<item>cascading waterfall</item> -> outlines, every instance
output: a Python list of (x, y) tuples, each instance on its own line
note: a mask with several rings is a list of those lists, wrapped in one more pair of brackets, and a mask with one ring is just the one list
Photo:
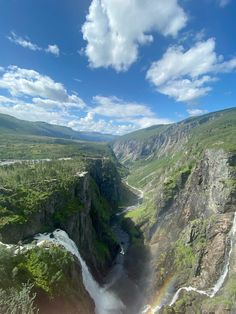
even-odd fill
[[(181, 292), (184, 291), (193, 291), (203, 295), (205, 295), (211, 298), (213, 298), (219, 291), (222, 287), (227, 276), (229, 271), (230, 261), (230, 259), (234, 244), (234, 237), (236, 233), (236, 213), (235, 211), (232, 227), (230, 233), (230, 249), (226, 263), (223, 271), (221, 275), (215, 284), (211, 289), (204, 291), (205, 290), (200, 290), (196, 288), (191, 286), (187, 287), (182, 287), (178, 289), (172, 298), (170, 303), (167, 305), (172, 306), (173, 306), (178, 299)], [(150, 313), (150, 312), (154, 314), (159, 312), (158, 311), (166, 304), (163, 304), (156, 307), (157, 308), (153, 308), (149, 305), (146, 305), (141, 313)]]
[(51, 234), (40, 234), (35, 236), (35, 240), (37, 241), (37, 245), (41, 245), (46, 242), (50, 242), (62, 246), (73, 255), (77, 257), (81, 265), (82, 271), (83, 285), (84, 283), (85, 288), (93, 300), (95, 304), (96, 314), (121, 314), (124, 308), (124, 304), (113, 294), (104, 288), (100, 287), (91, 274), (85, 262), (82, 258), (76, 245), (73, 240), (70, 239), (66, 232), (58, 229)]

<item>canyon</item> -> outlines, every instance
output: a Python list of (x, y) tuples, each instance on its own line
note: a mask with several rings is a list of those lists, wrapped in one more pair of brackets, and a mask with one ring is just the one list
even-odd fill
[[(235, 313), (236, 309), (236, 249), (235, 242), (236, 220), (236, 145), (235, 141), (236, 109), (230, 109), (195, 118), (191, 118), (172, 125), (156, 126), (135, 132), (116, 139), (100, 149), (101, 156), (97, 156), (97, 152), (77, 157), (70, 155), (60, 156), (61, 160), (57, 160), (58, 155), (48, 161), (42, 160), (29, 165), (28, 161), (7, 165), (8, 158), (2, 159), (2, 179), (17, 172), (26, 173), (30, 171), (41, 178), (41, 172), (45, 167), (54, 174), (53, 178), (44, 178), (37, 187), (32, 186), (31, 180), (9, 185), (7, 179), (0, 184), (1, 209), (0, 240), (4, 248), (13, 251), (11, 259), (16, 260), (10, 272), (16, 286), (30, 279), (34, 286), (33, 291), (36, 295), (34, 303), (39, 307), (39, 313), (121, 314), (154, 313), (168, 314), (189, 313), (219, 314)], [(54, 247), (66, 252), (64, 259), (69, 261), (65, 266), (64, 277), (53, 280), (47, 272), (48, 281), (42, 286), (41, 269), (34, 271), (35, 264), (30, 264), (25, 260), (18, 262), (17, 255), (27, 256), (28, 260), (36, 263), (46, 249), (47, 254), (62, 254), (54, 251)], [(30, 211), (26, 210), (29, 200), (24, 192), (27, 186), (29, 195), (34, 195), (37, 206)], [(63, 260), (59, 260), (54, 266), (58, 270)], [(54, 289), (55, 286), (64, 286), (66, 291)], [(23, 198), (14, 202), (16, 195), (23, 195)], [(43, 159), (50, 158), (43, 153), (39, 156)], [(51, 264), (43, 258), (45, 265)]]

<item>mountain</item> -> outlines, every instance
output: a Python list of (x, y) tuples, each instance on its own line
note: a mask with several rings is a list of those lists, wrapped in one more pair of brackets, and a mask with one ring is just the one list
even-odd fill
[(127, 166), (129, 170), (128, 183), (143, 191), (144, 195), (143, 203), (135, 210), (124, 214), (124, 219), (129, 219), (136, 227), (143, 236), (150, 253), (150, 270), (147, 287), (146, 313), (155, 313), (155, 308), (160, 314), (221, 313), (236, 313), (236, 247), (234, 238), (236, 231), (236, 108), (234, 108), (192, 118), (171, 125), (155, 126), (120, 137), (112, 145), (117, 158)]
[(137, 160), (155, 159), (173, 152), (180, 151), (183, 145), (188, 145), (193, 147), (198, 146), (202, 148), (214, 145), (217, 147), (235, 148), (236, 139), (234, 135), (236, 128), (236, 108), (234, 108), (207, 114), (199, 117), (192, 117), (178, 123), (167, 125), (159, 125), (136, 131), (120, 137), (113, 143), (113, 148), (119, 160), (125, 163), (133, 162)]
[(203, 313), (208, 314), (236, 314), (236, 308), (236, 109), (232, 108), (168, 125), (154, 126), (125, 135), (110, 143), (98, 143), (44, 136), (32, 135), (31, 123), (19, 126), (22, 133), (9, 133), (9, 124), (1, 125), (0, 144), (0, 275), (0, 313), (15, 312), (16, 306), (19, 314), (31, 313), (56, 314), (72, 313), (99, 314), (117, 313), (124, 314), (181, 314)]
[(101, 142), (108, 142), (114, 140), (117, 136), (109, 134), (104, 134), (96, 132), (82, 132), (76, 131), (70, 128), (62, 126), (49, 124), (44, 122), (33, 122), (21, 120), (11, 116), (3, 114), (0, 114), (0, 133), (3, 134), (29, 135), (51, 137), (67, 139), (88, 141)]

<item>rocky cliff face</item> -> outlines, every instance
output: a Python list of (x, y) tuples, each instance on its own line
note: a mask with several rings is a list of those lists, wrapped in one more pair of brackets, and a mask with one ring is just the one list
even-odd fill
[[(128, 179), (131, 183), (144, 190), (144, 201), (140, 208), (133, 213), (127, 213), (127, 217), (131, 218), (144, 235), (147, 245), (151, 251), (150, 268), (151, 269), (148, 287), (149, 303), (163, 305), (171, 301), (171, 296), (181, 287), (191, 287), (205, 291), (210, 291), (224, 271), (232, 248), (230, 237), (235, 211), (236, 198), (235, 139), (235, 130), (232, 122), (235, 118), (235, 110), (231, 110), (184, 121), (175, 125), (164, 127), (156, 127), (155, 131), (149, 129), (125, 136), (114, 143), (113, 147), (118, 158), (129, 166), (131, 170)], [(184, 290), (180, 293), (177, 302), (170, 307), (163, 307), (160, 313), (224, 313), (219, 302), (231, 303), (227, 310), (232, 311), (236, 299), (232, 285), (227, 277), (217, 296), (208, 301), (208, 297), (192, 291), (188, 292)], [(230, 269), (234, 269), (236, 262), (232, 260)], [(231, 271), (231, 276), (236, 275)]]
[(163, 201), (164, 194), (156, 195), (157, 216), (156, 221), (151, 227), (147, 227), (143, 226), (146, 236), (150, 244), (153, 256), (152, 260), (155, 278), (153, 292), (158, 294), (161, 287), (169, 277), (176, 277), (175, 284), (176, 288), (190, 285), (205, 290), (213, 286), (219, 277), (223, 269), (226, 257), (229, 252), (228, 234), (231, 229), (235, 210), (236, 191), (231, 183), (235, 181), (236, 175), (233, 162), (235, 155), (225, 153), (221, 151), (207, 150), (203, 158), (196, 166), (189, 175), (184, 185), (180, 186), (167, 202)]
[(71, 292), (67, 291), (66, 294), (57, 295), (52, 298), (46, 294), (39, 291), (38, 290), (35, 302), (39, 310), (39, 314), (63, 314), (67, 313), (80, 314), (91, 314), (95, 313), (95, 306), (93, 301), (84, 287), (81, 272), (81, 266), (75, 258), (73, 264), (72, 262), (68, 271), (68, 276), (70, 291)]
[(55, 189), (55, 192), (41, 203), (39, 210), (31, 214), (26, 222), (15, 224), (9, 224), (0, 230), (0, 240), (5, 243), (16, 243), (31, 237), (38, 233), (48, 231), (52, 231), (56, 228), (60, 228), (66, 231), (69, 235), (77, 244), (83, 257), (92, 269), (95, 275), (100, 276), (104, 273), (111, 263), (119, 248), (118, 247), (110, 229), (110, 217), (117, 207), (119, 201), (121, 185), (120, 178), (114, 165), (110, 160), (95, 159), (90, 161), (86, 172), (75, 174), (70, 184), (61, 189)]
[(200, 125), (208, 122), (209, 120), (215, 117), (210, 116), (199, 119), (191, 119), (175, 124), (167, 126), (159, 126), (150, 128), (148, 133), (143, 136), (142, 135), (136, 136), (125, 136), (117, 140), (113, 144), (113, 149), (118, 159), (124, 163), (128, 163), (136, 161), (142, 159), (151, 159), (155, 157), (158, 158), (169, 153), (173, 151), (179, 151), (184, 144), (188, 141), (191, 131)]
[[(203, 117), (190, 118), (181, 122), (170, 125), (155, 126), (126, 135), (113, 142), (112, 147), (117, 157), (122, 163), (131, 164), (136, 161), (145, 160), (159, 159), (164, 156), (178, 152), (180, 152), (192, 137), (196, 137), (196, 142), (193, 144), (198, 146), (201, 142), (197, 135), (201, 135), (211, 137), (214, 132), (222, 132), (221, 127), (226, 128), (230, 128), (232, 122), (234, 125), (234, 120), (230, 122), (230, 116), (234, 118), (235, 113), (235, 109), (231, 109), (222, 111), (202, 116)], [(227, 121), (224, 120), (228, 114)]]

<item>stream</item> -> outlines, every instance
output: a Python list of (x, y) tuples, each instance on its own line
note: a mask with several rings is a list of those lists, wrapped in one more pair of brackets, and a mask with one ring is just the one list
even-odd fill
[[(77, 258), (81, 265), (83, 282), (85, 288), (94, 302), (96, 314), (121, 314), (154, 313), (158, 313), (161, 308), (166, 305), (174, 305), (182, 291), (193, 291), (211, 298), (215, 296), (222, 287), (229, 271), (231, 253), (232, 253), (236, 231), (236, 213), (235, 213), (231, 230), (229, 234), (230, 244), (230, 250), (227, 257), (223, 271), (221, 275), (213, 287), (207, 290), (200, 290), (195, 287), (182, 287), (176, 291), (172, 297), (154, 308), (149, 305), (143, 307), (144, 297), (144, 292), (142, 288), (131, 278), (125, 264), (125, 260), (130, 244), (130, 239), (128, 234), (120, 226), (115, 218), (112, 228), (115, 235), (120, 245), (120, 251), (115, 260), (113, 266), (110, 271), (104, 279), (104, 284), (101, 286), (93, 277), (85, 262), (81, 256), (78, 248), (72, 239), (70, 239), (66, 232), (58, 229), (51, 233), (39, 234), (34, 237), (36, 241), (36, 245), (42, 245), (46, 242), (50, 242), (55, 244), (60, 245)], [(142, 200), (143, 195), (142, 191), (137, 190), (139, 195), (136, 205), (131, 206), (124, 208), (116, 215), (118, 216), (125, 212), (136, 209)], [(23, 246), (15, 247), (17, 253), (20, 250), (27, 250), (32, 248), (31, 244)], [(136, 264), (133, 256), (132, 265)], [(4, 245), (9, 248), (13, 245)]]
[(187, 292), (193, 291), (199, 294), (207, 296), (210, 298), (212, 298), (219, 292), (222, 287), (229, 272), (229, 271), (231, 256), (235, 242), (236, 228), (236, 212), (235, 212), (232, 226), (231, 230), (229, 234), (230, 244), (230, 250), (227, 257), (222, 273), (216, 282), (213, 287), (207, 290), (200, 290), (195, 287), (190, 286), (184, 287), (179, 288), (175, 293), (169, 302), (167, 301), (166, 300), (154, 308), (153, 308), (149, 305), (145, 306), (141, 314), (150, 313), (154, 314), (158, 313), (161, 308), (166, 305), (173, 306), (176, 302), (178, 300), (179, 296), (182, 291), (189, 291)]
[[(65, 231), (58, 229), (52, 233), (38, 234), (33, 238), (37, 241), (37, 245), (42, 245), (46, 242), (51, 242), (55, 244), (63, 246), (68, 251), (77, 258), (81, 265), (83, 282), (85, 288), (95, 303), (96, 314), (137, 314), (142, 304), (143, 299), (142, 292), (135, 282), (130, 277), (125, 267), (125, 259), (130, 243), (129, 235), (122, 229), (115, 218), (113, 222), (112, 228), (120, 247), (120, 251), (115, 260), (112, 268), (104, 279), (104, 283), (102, 286), (97, 283), (86, 264), (86, 263), (81, 256), (78, 248), (72, 239), (71, 240)], [(138, 191), (139, 196), (136, 205), (130, 206), (122, 209), (117, 215), (135, 209), (140, 203), (143, 195)]]

